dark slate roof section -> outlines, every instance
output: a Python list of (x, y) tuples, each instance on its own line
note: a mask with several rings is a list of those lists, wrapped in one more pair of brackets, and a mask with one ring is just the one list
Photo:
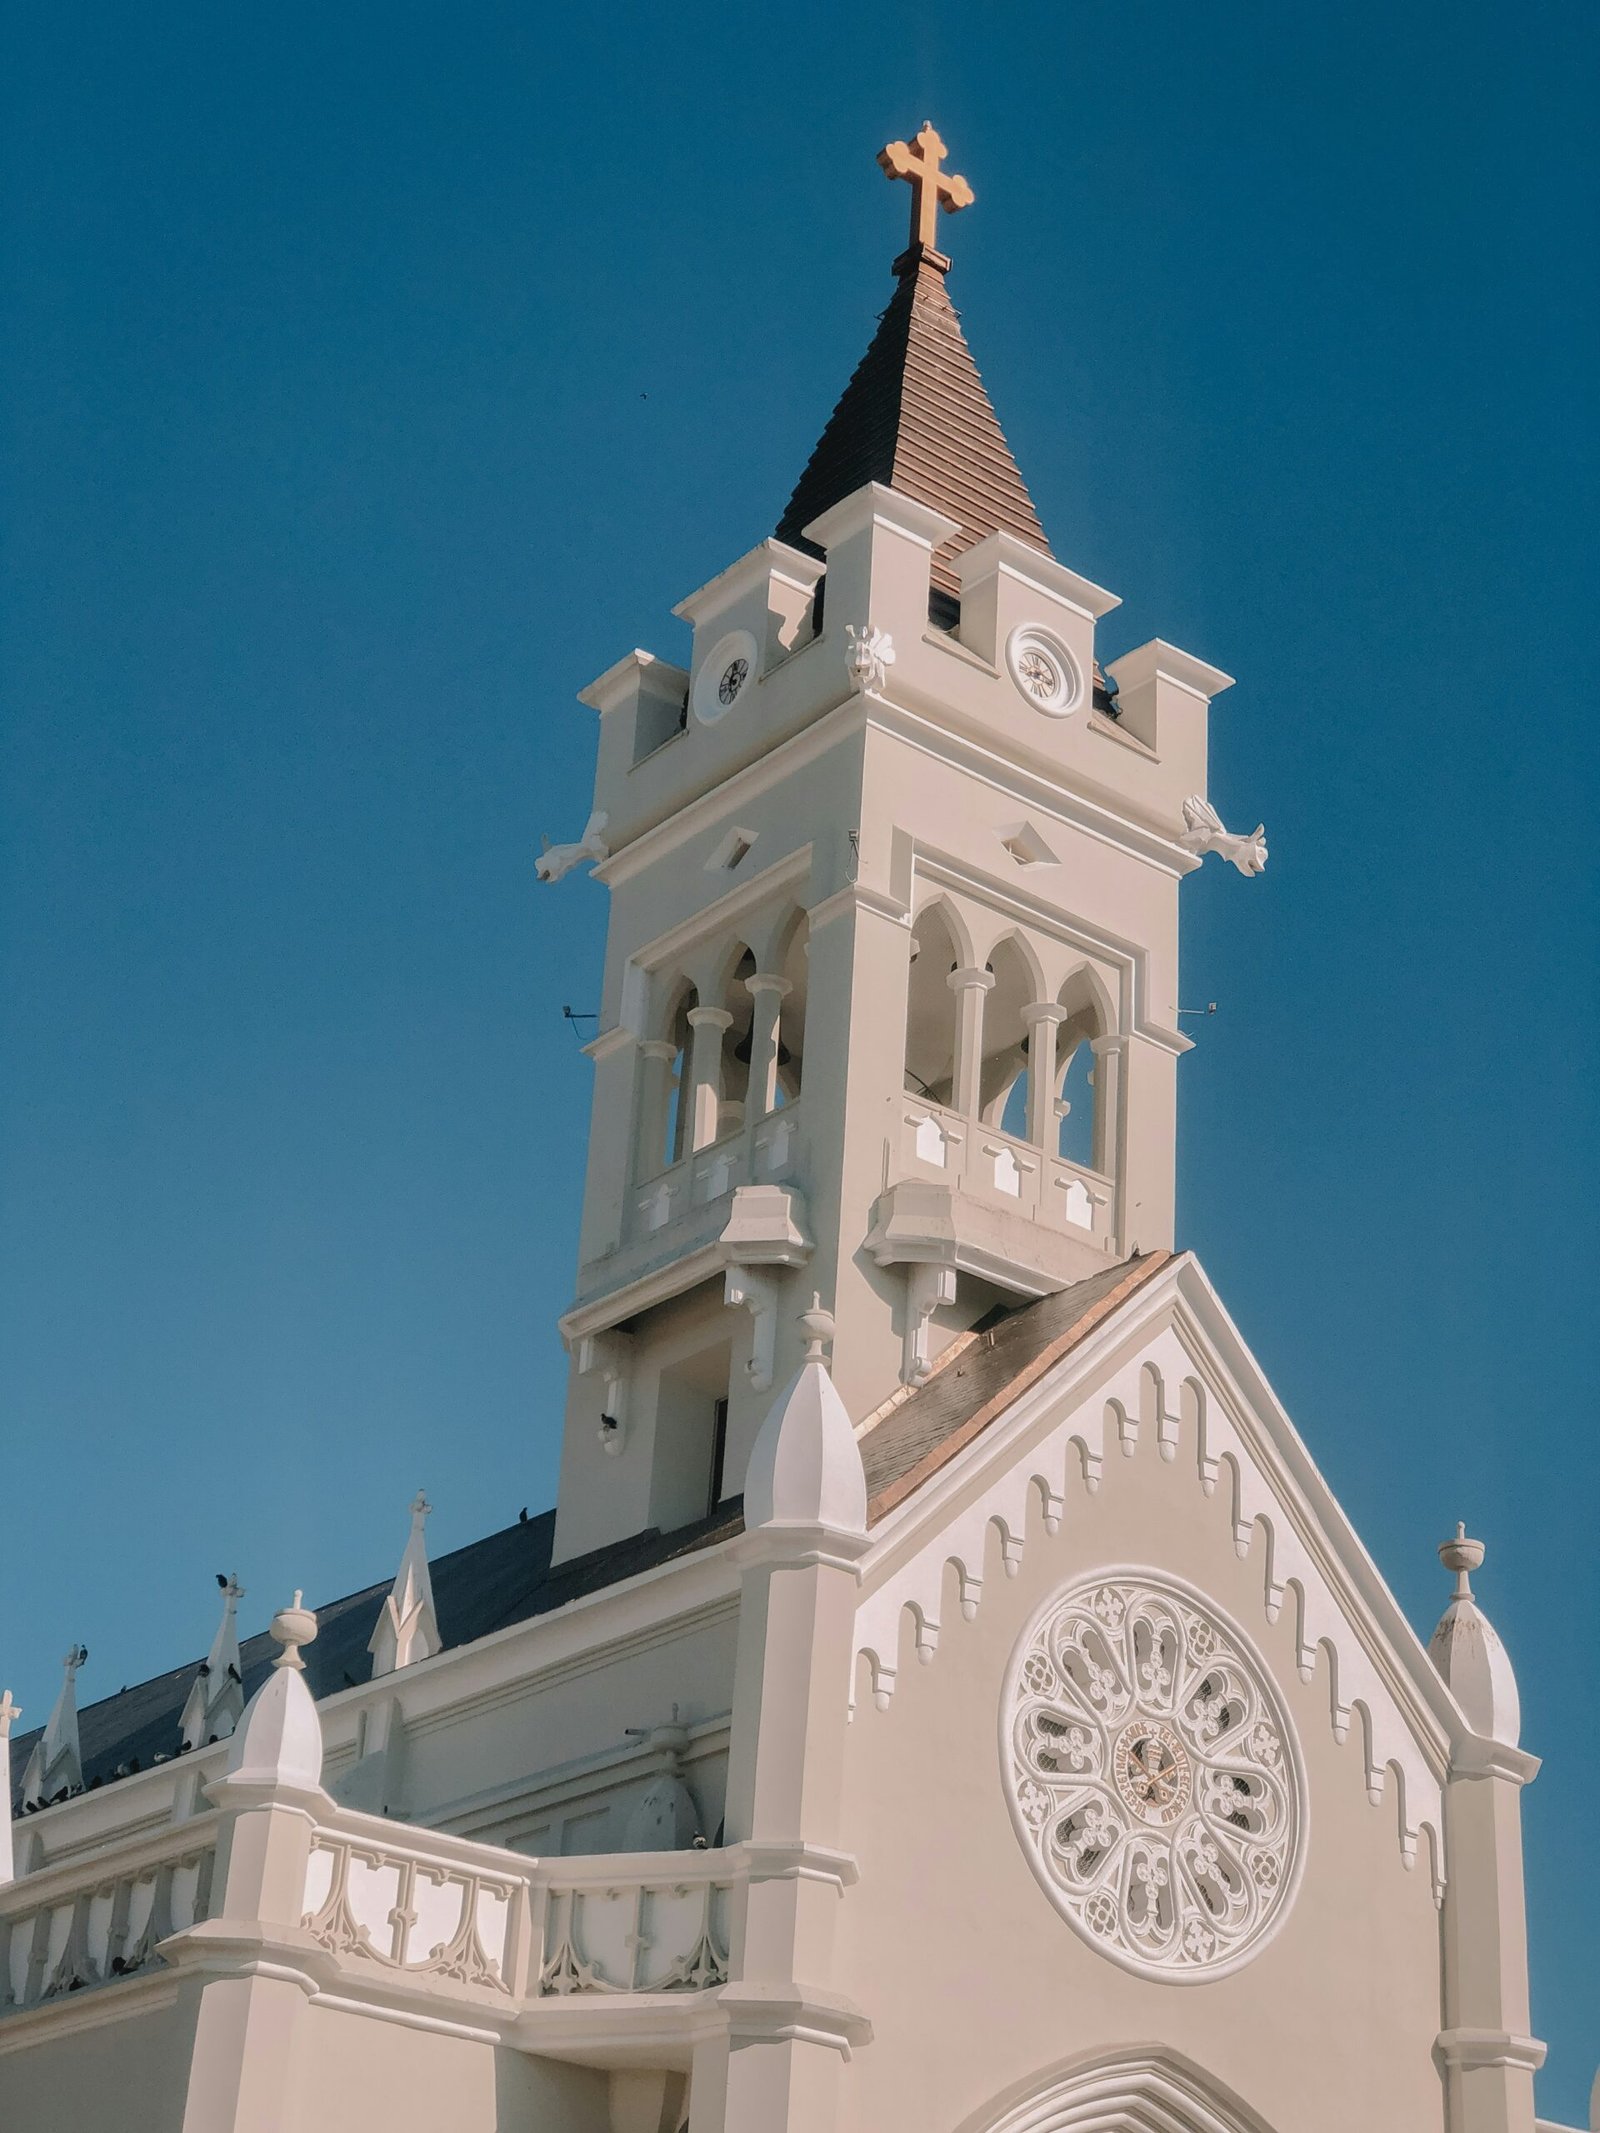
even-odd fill
[[(429, 1566), (444, 1649), (466, 1645), (505, 1627), (549, 1612), (686, 1554), (723, 1542), (742, 1530), (742, 1498), (729, 1498), (706, 1520), (665, 1534), (656, 1528), (552, 1567), (555, 1512), (545, 1512), (442, 1556)], [(79, 1720), (85, 1782), (88, 1789), (178, 1754), (182, 1709), (201, 1662), (197, 1660), (82, 1709)], [(318, 1608), (318, 1638), (304, 1650), (308, 1686), (319, 1699), (370, 1679), (368, 1642), (392, 1578)], [(264, 1632), (242, 1643), (244, 1694), (251, 1696), (265, 1678), (278, 1648)], [(12, 1741), (12, 1786), (18, 1783), (39, 1728)]]
[(893, 1408), (859, 1440), (869, 1488), (869, 1522), (874, 1524), (911, 1494), (1004, 1412), (1032, 1384), (1172, 1259), (1171, 1253), (1160, 1251), (1134, 1256), (1065, 1290), (1020, 1307), (950, 1352), (926, 1382)]
[(844, 391), (791, 497), (776, 531), (781, 540), (814, 554), (819, 552), (803, 531), (817, 516), (870, 481), (888, 486), (957, 520), (962, 531), (933, 558), (932, 590), (951, 601), (960, 595), (951, 560), (992, 532), (1005, 531), (1049, 554), (1041, 524), (988, 397), (946, 289), (943, 269), (925, 254), (907, 260), (869, 348)]

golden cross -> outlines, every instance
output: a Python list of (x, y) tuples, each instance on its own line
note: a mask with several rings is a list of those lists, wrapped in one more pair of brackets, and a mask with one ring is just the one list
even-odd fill
[(953, 212), (972, 204), (975, 194), (964, 177), (940, 170), (948, 148), (929, 121), (924, 123), (911, 144), (903, 141), (888, 143), (878, 156), (879, 165), (891, 179), (906, 179), (913, 187), (909, 242), (912, 247), (937, 252), (937, 218), (940, 207)]

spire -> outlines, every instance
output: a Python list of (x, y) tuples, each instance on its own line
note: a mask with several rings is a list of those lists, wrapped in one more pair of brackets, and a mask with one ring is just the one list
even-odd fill
[(1479, 1608), (1471, 1589), (1470, 1573), (1481, 1566), (1486, 1552), (1484, 1543), (1467, 1537), (1465, 1525), (1459, 1523), (1454, 1537), (1439, 1547), (1440, 1560), (1456, 1577), (1455, 1593), (1429, 1643), (1429, 1654), (1477, 1735), (1516, 1747), (1520, 1731), (1520, 1702), (1513, 1668), (1501, 1640)]
[(867, 1517), (867, 1495), (863, 1464), (850, 1417), (831, 1375), (823, 1350), (835, 1334), (834, 1320), (814, 1296), (811, 1309), (799, 1315), (807, 1346), (801, 1367), (767, 1415), (751, 1452), (744, 1493), (746, 1529), (761, 1527), (822, 1527), (844, 1535), (865, 1537)]
[(443, 1647), (435, 1615), (424, 1529), (431, 1507), (420, 1489), (411, 1506), (411, 1530), (393, 1587), (385, 1599), (369, 1643), (374, 1678), (434, 1655)]
[(804, 529), (826, 510), (870, 481), (886, 485), (958, 521), (961, 531), (933, 558), (932, 589), (952, 601), (960, 596), (952, 560), (992, 532), (1003, 531), (1049, 554), (1041, 523), (994, 412), (944, 284), (949, 260), (931, 245), (936, 213), (968, 205), (974, 196), (964, 180), (938, 170), (945, 146), (927, 124), (912, 144), (891, 143), (878, 158), (888, 175), (912, 181), (912, 243), (894, 264), (898, 284), (871, 343), (833, 412), (779, 522), (778, 539), (814, 554)]
[(244, 1709), (240, 1650), (236, 1622), (237, 1602), (245, 1594), (236, 1577), (218, 1574), (216, 1579), (223, 1595), (223, 1612), (207, 1659), (200, 1665), (179, 1720), (184, 1748), (192, 1750), (231, 1736)]
[(87, 1648), (75, 1643), (63, 1660), (63, 1683), (43, 1733), (36, 1742), (22, 1777), (22, 1798), (24, 1806), (47, 1804), (71, 1791), (80, 1790), (83, 1782), (78, 1720), (75, 1696), (75, 1675), (88, 1658)]
[(0, 1889), (13, 1881), (15, 1871), (12, 1832), (9, 1737), (14, 1720), (22, 1714), (8, 1689), (0, 1692), (0, 1776), (4, 1776), (4, 1787), (0, 1794)]
[(281, 1649), (266, 1680), (250, 1701), (229, 1745), (226, 1777), (243, 1785), (320, 1787), (323, 1749), (320, 1721), (305, 1679), (300, 1647), (315, 1640), (318, 1628), (316, 1614), (302, 1605), (302, 1594), (297, 1590), (291, 1606), (275, 1615), (268, 1630)]

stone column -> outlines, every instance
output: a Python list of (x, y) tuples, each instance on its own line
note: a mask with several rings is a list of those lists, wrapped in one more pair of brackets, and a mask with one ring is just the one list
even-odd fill
[[(730, 1011), (719, 1007), (698, 1006), (689, 1010), (687, 1018), (692, 1032), (689, 1063), (690, 1095), (689, 1132), (685, 1139), (686, 1152), (698, 1151), (712, 1143), (718, 1136), (722, 1091), (722, 1036), (733, 1020)], [(680, 1103), (686, 1100), (680, 1090)]]
[(776, 1103), (780, 1019), (782, 1003), (792, 989), (789, 982), (777, 974), (757, 972), (744, 981), (754, 1003), (746, 1110), (747, 1121), (753, 1124), (770, 1114)]
[(0, 1778), (4, 1778), (4, 1792), (0, 1796), (0, 1888), (13, 1881), (15, 1870), (12, 1821), (9, 1737), (13, 1721), (22, 1714), (8, 1689), (0, 1693)]
[(1048, 1157), (1057, 1156), (1059, 1145), (1055, 1099), (1057, 1031), (1067, 1012), (1058, 1003), (1042, 1002), (1024, 1006), (1021, 1016), (1028, 1030), (1028, 1095), (1026, 1133), (1028, 1140)]
[(964, 1116), (976, 1122), (980, 1116), (984, 1002), (995, 981), (994, 974), (987, 969), (965, 968), (952, 972), (947, 981), (959, 1002), (954, 1059), (953, 1107)]
[(678, 1049), (671, 1039), (651, 1038), (640, 1042), (640, 1096), (636, 1174), (640, 1181), (650, 1179), (669, 1166), (671, 1158), (666, 1142), (671, 1106), (672, 1072)]
[(226, 1773), (208, 1789), (222, 1816), (213, 1884), (212, 1916), (165, 1943), (163, 1951), (182, 1979), (180, 1990), (192, 2010), (193, 2038), (182, 2133), (280, 2133), (293, 2117), (296, 2037), (301, 2012), (317, 1988), (311, 1966), (318, 1947), (302, 1924), (307, 1866), (316, 1822), (334, 1806), (321, 1786), (321, 1725), (304, 1679), (300, 1647), (316, 1636), (316, 1616), (295, 1603), (275, 1616), (270, 1631), (283, 1649), (232, 1737)]
[(838, 1902), (855, 1876), (854, 1863), (841, 1849), (841, 1801), (859, 1560), (867, 1549), (865, 1480), (850, 1420), (821, 1356), (833, 1322), (815, 1306), (801, 1321), (808, 1338), (806, 1362), (774, 1404), (752, 1451), (745, 1492), (746, 1533), (737, 1544), (741, 1592), (726, 1814), (727, 1836), (745, 1848), (749, 1877), (733, 1925), (728, 1983), (718, 1998), (729, 2025), (726, 2036), (697, 2052), (691, 2092), (691, 2133), (826, 2133), (836, 2123), (839, 2068), (851, 2047), (870, 2033), (864, 2016), (830, 1989)]
[(1461, 1529), (1438, 1552), (1457, 1580), (1455, 1595), (1430, 1642), (1429, 1653), (1473, 1730), (1453, 1743), (1444, 1796), (1446, 1887), (1443, 1918), (1444, 2024), (1437, 2047), (1444, 2068), (1448, 2133), (1535, 2133), (1533, 2078), (1546, 2049), (1531, 2033), (1520, 1810), (1522, 1787), (1538, 1772), (1538, 1760), (1519, 1749), (1519, 1701), (1509, 1656), (1472, 1595), (1469, 1573), (1482, 1563), (1485, 1548)]

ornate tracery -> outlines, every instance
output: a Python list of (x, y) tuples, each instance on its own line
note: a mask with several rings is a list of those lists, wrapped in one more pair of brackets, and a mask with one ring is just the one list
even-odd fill
[(1021, 1639), (1009, 1674), (1003, 1714), (1004, 1773), (1014, 1821), (1035, 1871), (1056, 1905), (1083, 1936), (1125, 1967), (1166, 1977), (1213, 1976), (1246, 1960), (1283, 1914), (1303, 1852), (1305, 1806), (1297, 1751), (1282, 1704), (1244, 1639), (1199, 1597), (1150, 1571), (1097, 1573), (1054, 1599)]

